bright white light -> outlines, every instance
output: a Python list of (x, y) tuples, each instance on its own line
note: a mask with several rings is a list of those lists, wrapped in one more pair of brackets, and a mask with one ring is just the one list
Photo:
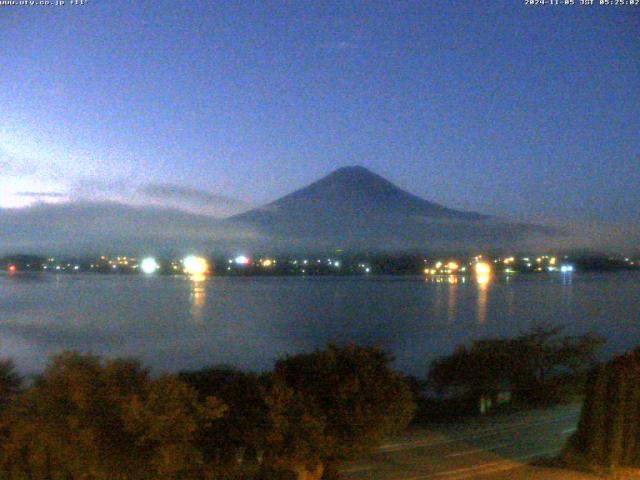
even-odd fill
[(205, 274), (208, 270), (208, 265), (206, 259), (192, 255), (187, 257), (183, 260), (184, 270), (186, 274), (193, 275), (201, 275)]
[(140, 265), (141, 270), (146, 274), (152, 274), (156, 272), (159, 268), (159, 266), (155, 259), (151, 257), (148, 257), (143, 259)]
[(486, 286), (490, 281), (491, 276), (492, 268), (491, 264), (484, 262), (478, 262), (474, 265), (474, 269), (476, 274), (476, 282), (482, 287)]
[(475, 266), (475, 271), (477, 275), (489, 275), (491, 272), (491, 267), (488, 263), (482, 262), (478, 262)]
[(243, 255), (242, 255), (235, 257), (235, 263), (239, 265), (247, 265), (250, 261), (251, 260), (247, 257)]
[(574, 271), (574, 267), (571, 265), (561, 265), (560, 270), (563, 273), (569, 273)]

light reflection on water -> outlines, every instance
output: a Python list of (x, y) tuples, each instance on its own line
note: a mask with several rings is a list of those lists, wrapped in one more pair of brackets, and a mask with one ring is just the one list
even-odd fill
[(206, 276), (201, 274), (196, 274), (188, 277), (191, 283), (190, 297), (191, 305), (191, 314), (195, 323), (203, 323), (206, 303)]
[(448, 299), (447, 320), (449, 324), (454, 323), (456, 317), (457, 307), (457, 302), (458, 284), (460, 280), (458, 276), (454, 275), (449, 275), (449, 285)]
[(476, 279), (476, 285), (478, 290), (477, 303), (477, 319), (479, 324), (484, 325), (487, 320), (487, 312), (489, 295), (490, 279), (490, 275), (478, 275)]
[(0, 276), (0, 355), (14, 357), (23, 371), (38, 371), (49, 354), (65, 349), (76, 349), (101, 354), (138, 356), (158, 370), (175, 370), (222, 363), (260, 370), (270, 367), (276, 358), (288, 353), (325, 347), (327, 343), (354, 342), (379, 345), (395, 354), (399, 368), (423, 376), (431, 359), (452, 351), (458, 344), (489, 336), (514, 335), (539, 322), (567, 325), (567, 334), (580, 334), (592, 329), (609, 337), (608, 352), (615, 352), (640, 345), (640, 274), (621, 274), (572, 275), (570, 280), (560, 275), (513, 276), (509, 281), (496, 275), (486, 281), (464, 276), (420, 277), (248, 278), (112, 275), (34, 275)]

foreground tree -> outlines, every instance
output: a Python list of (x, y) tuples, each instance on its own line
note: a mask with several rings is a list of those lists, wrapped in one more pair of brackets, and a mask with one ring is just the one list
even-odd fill
[(171, 376), (154, 379), (136, 361), (118, 360), (102, 362), (97, 356), (65, 353), (52, 358), (50, 365), (34, 386), (16, 398), (2, 417), (2, 448), (0, 452), (0, 477), (8, 479), (38, 478), (61, 479), (132, 479), (183, 478), (201, 473), (203, 465), (201, 455), (195, 444), (196, 433), (203, 424), (220, 416), (224, 409), (220, 402), (211, 398), (204, 404), (198, 402), (196, 391)]
[[(282, 479), (317, 480), (334, 461), (362, 451), (387, 435), (403, 429), (412, 418), (415, 408), (411, 390), (402, 378), (390, 368), (391, 357), (377, 348), (350, 346), (288, 357), (278, 362), (273, 373), (260, 376), (227, 369), (209, 369), (154, 379), (137, 361), (119, 360), (103, 361), (97, 356), (68, 353), (53, 357), (50, 364), (32, 387), (16, 395), (15, 384), (7, 397), (9, 403), (0, 416), (0, 479), (96, 480), (215, 479)], [(6, 377), (13, 380), (11, 364), (6, 364)]]
[(323, 460), (330, 451), (325, 432), (326, 420), (323, 414), (312, 404), (305, 399), (302, 394), (289, 387), (279, 380), (275, 380), (267, 387), (263, 389), (264, 396), (268, 411), (266, 419), (268, 428), (264, 446), (265, 450), (265, 467), (276, 470), (294, 472), (296, 479), (317, 479), (322, 476), (324, 469)]
[(538, 326), (524, 334), (512, 339), (487, 339), (473, 342), (470, 347), (464, 346), (458, 347), (452, 355), (438, 359), (432, 362), (428, 377), (429, 382), (438, 392), (470, 397), (471, 400), (483, 397), (493, 397), (500, 389), (508, 389), (513, 394), (514, 400), (523, 403), (551, 403), (562, 401), (567, 393), (579, 390), (585, 379), (586, 373), (593, 365), (604, 340), (600, 337), (591, 333), (580, 336), (562, 336), (563, 327)]
[[(403, 430), (415, 414), (415, 405), (411, 391), (400, 375), (389, 368), (393, 357), (377, 348), (351, 345), (343, 348), (332, 346), (326, 350), (292, 356), (277, 362), (274, 371), (274, 385), (286, 387), (292, 391), (291, 401), (304, 406), (297, 415), (303, 418), (316, 419), (312, 429), (315, 434), (322, 425), (322, 435), (314, 442), (320, 458), (312, 458), (306, 467), (317, 461), (318, 465), (349, 457), (374, 445), (385, 436)], [(322, 470), (317, 468), (312, 470), (317, 475)]]
[(563, 457), (570, 463), (579, 463), (609, 469), (621, 466), (640, 468), (640, 347), (632, 352), (615, 358), (606, 364), (597, 366), (590, 373), (584, 402), (577, 430), (563, 452)]
[(528, 332), (510, 341), (510, 364), (511, 372), (509, 376), (517, 400), (532, 403), (554, 403), (562, 401), (568, 393), (582, 391), (588, 371), (595, 365), (598, 353), (605, 342), (603, 338), (593, 333), (587, 333), (581, 336), (561, 336), (564, 328), (541, 325), (533, 328)]
[(0, 410), (4, 409), (11, 399), (15, 397), (19, 392), (22, 386), (22, 378), (16, 371), (14, 362), (10, 359), (2, 359), (0, 362)]
[(241, 463), (245, 458), (260, 459), (263, 455), (264, 447), (268, 433), (268, 407), (263, 390), (265, 382), (257, 375), (230, 368), (218, 368), (212, 367), (199, 370), (179, 373), (179, 378), (197, 391), (201, 402), (208, 397), (215, 397), (221, 400), (227, 407), (225, 414), (200, 431), (198, 441), (207, 461), (217, 464)]
[(510, 359), (512, 354), (507, 341), (501, 340), (484, 340), (474, 342), (470, 347), (462, 346), (458, 347), (452, 355), (438, 359), (432, 362), (428, 377), (428, 384), (436, 388), (438, 392), (458, 396), (468, 397), (473, 401), (484, 396), (490, 396), (500, 389), (508, 378), (510, 373)]

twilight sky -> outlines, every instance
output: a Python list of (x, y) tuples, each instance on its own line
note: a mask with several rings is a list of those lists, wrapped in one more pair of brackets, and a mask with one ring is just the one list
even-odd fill
[(523, 1), (481, 2), (257, 2), (89, 0), (86, 6), (0, 8), (0, 215), (19, 206), (25, 213), (45, 202), (80, 203), (113, 200), (127, 204), (177, 207), (198, 213), (225, 215), (272, 200), (345, 165), (362, 164), (413, 193), (448, 206), (537, 221), (572, 220), (621, 224), (640, 224), (640, 7), (525, 7)]

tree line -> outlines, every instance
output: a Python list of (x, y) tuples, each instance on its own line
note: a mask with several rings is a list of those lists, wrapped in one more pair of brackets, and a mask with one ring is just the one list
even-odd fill
[(426, 384), (442, 398), (455, 402), (456, 411), (477, 410), (479, 400), (484, 399), (493, 404), (499, 403), (501, 394), (508, 394), (509, 404), (541, 406), (565, 402), (584, 393), (584, 385), (589, 371), (597, 363), (599, 351), (605, 342), (604, 338), (591, 332), (578, 336), (564, 335), (564, 326), (537, 325), (520, 335), (512, 338), (492, 338), (475, 341), (468, 345), (461, 345), (450, 355), (434, 360), (431, 365)]
[[(0, 479), (91, 480), (219, 479), (258, 480), (338, 478), (337, 462), (360, 454), (377, 444), (384, 437), (402, 431), (418, 412), (421, 420), (442, 420), (444, 402), (456, 416), (474, 410), (480, 397), (494, 398), (501, 390), (508, 389), (515, 403), (551, 403), (565, 400), (568, 394), (579, 392), (604, 340), (594, 335), (562, 336), (562, 328), (539, 326), (515, 338), (479, 340), (431, 363), (427, 382), (405, 377), (392, 369), (393, 356), (376, 347), (349, 345), (288, 356), (277, 361), (272, 371), (260, 374), (233, 369), (212, 367), (170, 375), (155, 376), (136, 359), (105, 359), (89, 354), (68, 351), (52, 357), (43, 372), (26, 387), (10, 359), (0, 361)], [(436, 402), (432, 396), (435, 391), (440, 395)]]
[(391, 356), (377, 348), (351, 345), (287, 357), (278, 361), (273, 371), (262, 375), (229, 369), (212, 368), (155, 377), (137, 361), (125, 359), (104, 360), (94, 355), (68, 352), (52, 357), (46, 369), (28, 388), (24, 388), (12, 362), (5, 360), (0, 365), (0, 479), (94, 480), (109, 479), (129, 480), (174, 479), (320, 479), (335, 475), (335, 462), (365, 450), (385, 436), (404, 429), (413, 417), (415, 406), (410, 389), (399, 374), (390, 369)]

